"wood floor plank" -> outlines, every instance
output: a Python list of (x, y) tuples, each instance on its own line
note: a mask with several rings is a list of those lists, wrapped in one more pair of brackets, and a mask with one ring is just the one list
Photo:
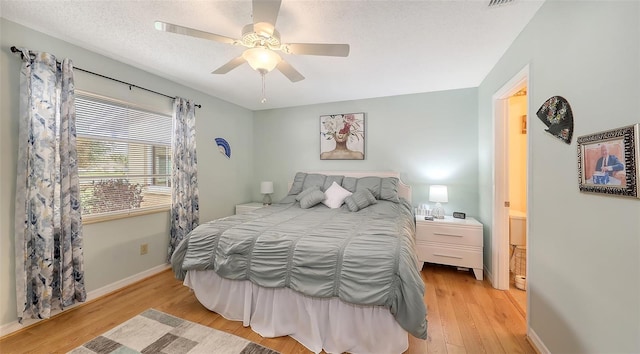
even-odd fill
[(446, 342), (449, 354), (453, 349), (455, 352), (459, 352), (460, 348), (464, 348), (464, 343), (457, 320), (455, 315), (454, 306), (452, 303), (452, 297), (453, 295), (449, 289), (443, 276), (440, 272), (434, 275), (434, 283), (432, 284), (435, 288), (439, 311), (445, 341)]
[[(150, 307), (187, 320), (240, 336), (285, 354), (306, 354), (311, 352), (291, 337), (263, 338), (238, 321), (230, 321), (221, 316), (206, 309), (197, 300), (194, 294), (179, 281), (173, 278), (173, 272), (165, 271), (118, 291), (64, 312), (52, 318), (0, 339), (0, 353), (65, 353), (104, 332), (124, 322)], [(421, 275), (426, 284), (425, 302), (428, 308), (428, 337), (426, 341), (410, 337), (409, 348), (404, 354), (445, 353), (536, 353), (526, 339), (526, 322), (503, 292), (495, 289), (486, 281), (477, 281), (467, 272), (457, 272), (455, 268), (426, 264)]]
[(466, 276), (460, 277), (451, 277), (446, 279), (451, 295), (451, 301), (453, 305), (455, 315), (465, 348), (468, 352), (481, 353), (487, 353), (482, 342), (477, 328), (475, 322), (470, 314), (469, 305), (474, 303), (473, 299), (469, 303), (469, 297), (464, 296), (472, 286), (471, 282), (477, 281), (467, 272)]
[(428, 353), (441, 354), (446, 354), (447, 352), (446, 342), (444, 336), (441, 320), (440, 321), (439, 302), (436, 293), (436, 287), (431, 285), (435, 282), (434, 275), (433, 277), (434, 272), (428, 271), (424, 271), (420, 273), (426, 285), (425, 290), (425, 303), (427, 306), (428, 335), (426, 347)]
[[(512, 333), (507, 326), (504, 313), (494, 301), (495, 298), (500, 291), (493, 288), (488, 284), (481, 288), (473, 288), (471, 294), (478, 302), (484, 317), (487, 323), (487, 330), (483, 336), (487, 341), (496, 340), (502, 349), (495, 352), (497, 353), (516, 353), (520, 351), (520, 347), (514, 339)], [(519, 319), (524, 323), (524, 318)]]

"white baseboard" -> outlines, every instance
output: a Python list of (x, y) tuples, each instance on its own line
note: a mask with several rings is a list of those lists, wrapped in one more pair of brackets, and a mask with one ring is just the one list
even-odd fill
[(152, 268), (123, 279), (98, 289), (91, 291), (87, 293), (87, 301), (92, 300), (110, 293), (131, 284), (143, 279), (161, 272), (171, 267), (169, 264), (163, 264)]
[[(169, 264), (162, 264), (118, 281), (87, 293), (87, 298), (85, 302), (75, 304), (66, 308), (66, 310), (81, 306), (87, 302), (91, 301), (132, 284), (138, 281), (161, 272), (171, 267)], [(21, 329), (28, 327), (43, 320), (33, 319), (24, 319), (21, 325), (17, 320), (0, 326), (0, 337), (3, 337)], [(51, 317), (62, 312), (60, 309), (53, 310), (52, 308)]]
[(493, 273), (489, 272), (485, 264), (484, 270), (484, 274), (485, 272), (486, 277), (494, 288), (496, 287), (495, 285), (496, 283), (494, 278)]
[(539, 337), (535, 332), (534, 330), (529, 327), (527, 335), (529, 340), (531, 344), (534, 348), (539, 354), (549, 354), (551, 353)]

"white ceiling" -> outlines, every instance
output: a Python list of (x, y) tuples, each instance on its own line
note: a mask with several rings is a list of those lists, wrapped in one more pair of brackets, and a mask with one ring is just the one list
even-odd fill
[[(495, 7), (488, 7), (489, 0), (355, 1), (315, 1), (283, 0), (276, 26), (284, 43), (346, 43), (351, 45), (350, 57), (296, 56), (282, 53), (283, 57), (307, 79), (293, 84), (277, 70), (266, 75), (267, 103), (261, 104), (261, 76), (245, 64), (224, 75), (211, 75), (212, 71), (243, 52), (244, 48), (155, 30), (153, 21), (160, 20), (239, 39), (243, 25), (251, 23), (251, 0), (234, 1), (156, 0), (105, 1), (69, 0), (27, 1), (1, 0), (1, 16), (7, 19), (214, 96), (253, 110), (473, 87), (477, 87), (540, 7), (545, 0), (518, 0)], [(117, 73), (99, 72), (105, 75), (128, 81)]]

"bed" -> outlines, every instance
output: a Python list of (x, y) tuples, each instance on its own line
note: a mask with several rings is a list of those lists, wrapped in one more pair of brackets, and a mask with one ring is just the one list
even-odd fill
[(200, 304), (228, 319), (239, 321), (264, 337), (290, 336), (315, 353), (325, 350), (330, 353), (401, 353), (408, 348), (408, 334), (426, 340), (427, 321), (424, 300), (424, 284), (421, 279), (415, 252), (415, 221), (410, 201), (410, 187), (401, 182), (397, 173), (310, 173), (298, 172), (295, 177), (287, 196), (278, 203), (247, 213), (219, 219), (199, 225), (178, 245), (171, 259), (173, 271), (194, 292)]

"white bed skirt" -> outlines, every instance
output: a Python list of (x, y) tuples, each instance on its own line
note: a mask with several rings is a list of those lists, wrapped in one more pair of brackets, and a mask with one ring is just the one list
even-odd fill
[(378, 353), (382, 354), (401, 353), (408, 349), (408, 334), (397, 322), (387, 308), (379, 306), (362, 306), (346, 303), (337, 298), (316, 298), (303, 295), (287, 288), (264, 288), (247, 281), (230, 280), (220, 277), (213, 271), (188, 271), (183, 284), (192, 289), (202, 305), (230, 320), (242, 321), (244, 326), (251, 326), (252, 330), (264, 337), (290, 336), (315, 353), (319, 353), (323, 349), (329, 353)]

